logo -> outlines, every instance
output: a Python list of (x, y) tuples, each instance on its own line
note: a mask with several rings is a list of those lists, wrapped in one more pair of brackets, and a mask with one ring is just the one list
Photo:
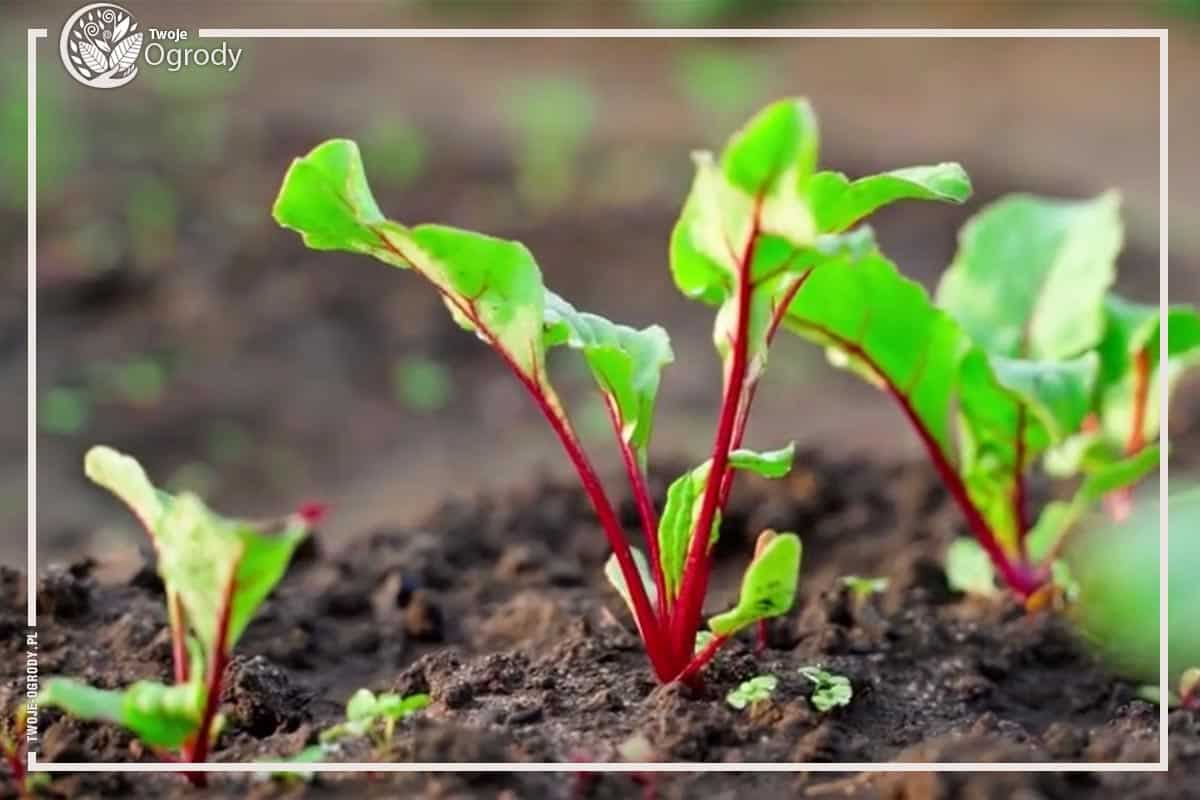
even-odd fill
[(138, 73), (137, 61), (142, 49), (144, 34), (137, 30), (137, 24), (130, 13), (120, 6), (112, 3), (101, 2), (88, 5), (75, 12), (66, 22), (60, 38), (60, 55), (67, 72), (80, 83), (95, 88), (116, 88), (131, 82)]

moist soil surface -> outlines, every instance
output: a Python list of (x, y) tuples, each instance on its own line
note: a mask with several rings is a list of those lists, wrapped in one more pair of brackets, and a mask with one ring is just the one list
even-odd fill
[[(601, 576), (608, 548), (583, 495), (573, 487), (544, 480), (526, 491), (448, 504), (419, 527), (371, 530), (343, 549), (317, 532), (245, 634), (226, 676), (223, 710), (228, 718), (213, 757), (236, 762), (293, 755), (340, 718), (347, 697), (357, 688), (431, 694), (431, 706), (400, 724), (386, 747), (355, 740), (340, 746), (329, 760), (563, 762), (560, 774), (322, 775), (306, 783), (214, 775), (207, 796), (519, 798), (730, 797), (749, 791), (761, 797), (962, 798), (1200, 798), (1200, 714), (1178, 711), (1170, 717), (1171, 772), (1152, 774), (842, 774), (574, 775), (570, 761), (620, 761), (630, 751), (647, 760), (722, 762), (1021, 761), (1154, 761), (1158, 746), (1157, 709), (1092, 661), (1063, 618), (1050, 614), (1027, 615), (1010, 600), (966, 597), (949, 591), (938, 557), (961, 528), (956, 510), (925, 465), (881, 465), (870, 460), (833, 461), (813, 451), (799, 453), (793, 473), (785, 480), (739, 483), (723, 526), (708, 611), (730, 604), (756, 534), (767, 526), (801, 532), (805, 546), (801, 594), (791, 614), (773, 622), (768, 650), (756, 656), (751, 636), (733, 642), (709, 665), (701, 691), (655, 684), (621, 601)], [(38, 580), (41, 675), (72, 675), (106, 688), (170, 676), (172, 662), (161, 586), (149, 562), (126, 582), (101, 581), (94, 564), (81, 562), (49, 568)], [(41, 718), (43, 761), (150, 761), (154, 757), (113, 725), (80, 723), (46, 709)], [(49, 783), (48, 797), (200, 797), (178, 776), (63, 775)], [(5, 569), (3, 686), (14, 692), (22, 680), (25, 576)], [(850, 678), (855, 695), (849, 705), (822, 714), (812, 707), (801, 667), (817, 665)], [(739, 682), (765, 672), (779, 677), (771, 701), (737, 712), (723, 698)], [(889, 577), (887, 590), (863, 600), (850, 596), (839, 579), (848, 574)], [(663, 491), (672, 468), (656, 471), (653, 483), (660, 503)], [(635, 509), (627, 502), (622, 512), (629, 530), (636, 526)]]

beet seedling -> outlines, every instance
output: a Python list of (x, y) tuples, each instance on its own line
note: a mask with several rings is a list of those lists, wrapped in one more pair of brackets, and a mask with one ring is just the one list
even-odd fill
[(753, 707), (760, 703), (768, 701), (778, 684), (778, 678), (772, 675), (760, 675), (743, 682), (736, 688), (727, 694), (726, 701), (730, 706), (737, 710), (742, 710), (749, 706)]
[(803, 667), (799, 673), (813, 684), (813, 690), (809, 701), (818, 712), (826, 713), (835, 707), (848, 705), (853, 697), (853, 690), (849, 679), (844, 676), (829, 672), (816, 667)]
[[(1105, 295), (1113, 279), (1121, 235), (1117, 199), (1111, 192), (1088, 202), (1049, 201), (1021, 195), (1002, 199), (979, 214), (963, 229), (957, 256), (942, 280), (935, 305), (920, 285), (907, 279), (876, 250), (856, 259), (850, 269), (820, 269), (792, 296), (781, 326), (828, 348), (831, 359), (889, 393), (911, 423), (974, 536), (951, 551), (951, 581), (961, 587), (993, 587), (992, 569), (1018, 597), (1036, 607), (1054, 578), (1057, 554), (1070, 527), (1101, 497), (1137, 481), (1157, 465), (1159, 455), (1148, 434), (1155, 426), (1138, 364), (1148, 360), (1164, 385), (1195, 356), (1200, 340), (1195, 311), (1180, 308), (1170, 321), (1172, 362), (1162, 371), (1157, 364), (1158, 320), (1150, 308), (1135, 315), (1110, 311), (1129, 307)], [(1037, 460), (1068, 445), (1088, 457), (1075, 459), (1085, 477), (1071, 502), (1050, 504), (1036, 522), (1030, 520), (1026, 473)], [(1074, 441), (1089, 415), (1104, 417), (1104, 428), (1142, 431), (1131, 447), (1106, 451)], [(838, 233), (843, 221), (834, 216), (817, 219), (821, 232)], [(828, 182), (834, 195), (852, 190), (841, 181)]]
[[(605, 572), (630, 607), (657, 679), (693, 681), (725, 641), (748, 625), (786, 613), (793, 603), (801, 557), (800, 539), (793, 533), (764, 535), (748, 568), (736, 608), (708, 620), (713, 637), (698, 653), (695, 647), (720, 520), (737, 470), (779, 478), (791, 468), (792, 448), (761, 453), (741, 448), (754, 393), (766, 366), (767, 349), (795, 292), (813, 275), (843, 272), (875, 250), (870, 229), (846, 230), (878, 207), (906, 197), (961, 202), (971, 190), (965, 173), (955, 164), (904, 169), (851, 182), (838, 173), (814, 173), (818, 146), (817, 121), (805, 100), (787, 100), (771, 104), (731, 138), (719, 158), (707, 153), (696, 154), (696, 177), (670, 243), (670, 265), (676, 285), (689, 297), (718, 307), (713, 337), (725, 374), (720, 415), (709, 460), (672, 483), (660, 522), (647, 489), (645, 471), (661, 371), (674, 358), (666, 332), (657, 325), (637, 330), (579, 310), (545, 288), (537, 262), (522, 244), (440, 225), (409, 226), (385, 218), (371, 193), (357, 146), (346, 139), (323, 143), (290, 166), (273, 210), (277, 222), (300, 233), (309, 248), (364, 253), (395, 267), (416, 272), (434, 285), (455, 321), (496, 350), (533, 399), (576, 469), (613, 553)], [(546, 351), (559, 345), (579, 351), (599, 385), (634, 496), (648, 553), (632, 548), (546, 370)], [(852, 293), (833, 304), (841, 308), (858, 300)]]
[[(224, 518), (209, 510), (197, 496), (189, 494), (171, 495), (154, 487), (136, 460), (106, 447), (93, 447), (84, 459), (87, 476), (122, 499), (142, 524), (154, 543), (166, 595), (174, 664), (174, 685), (140, 680), (124, 690), (101, 690), (65, 677), (47, 680), (38, 698), (39, 705), (59, 708), (80, 719), (114, 722), (132, 731), (145, 745), (159, 753), (177, 752), (181, 762), (204, 762), (222, 724), (219, 709), (223, 676), (233, 649), (258, 608), (283, 575), (294, 552), (318, 514), (310, 510), (264, 524)], [(187, 773), (196, 786), (206, 783), (202, 773)]]

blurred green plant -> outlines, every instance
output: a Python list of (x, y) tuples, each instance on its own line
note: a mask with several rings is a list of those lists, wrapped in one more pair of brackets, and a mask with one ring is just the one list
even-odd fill
[(454, 391), (453, 376), (444, 364), (434, 359), (417, 356), (408, 356), (398, 361), (392, 371), (392, 384), (394, 394), (404, 407), (417, 413), (430, 414), (444, 409), (451, 400)]
[(44, 393), (39, 404), (38, 415), (38, 424), (41, 430), (56, 435), (71, 436), (83, 432), (88, 426), (91, 415), (91, 395), (86, 389), (66, 386), (57, 386), (51, 388)]
[(428, 165), (430, 143), (419, 128), (400, 118), (373, 120), (364, 133), (360, 142), (365, 163), (369, 164), (373, 174), (378, 175), (382, 183), (397, 188), (406, 187), (423, 175)]
[(674, 78), (691, 106), (711, 128), (724, 129), (760, 104), (769, 93), (769, 70), (762, 58), (753, 53), (737, 49), (707, 45), (688, 46), (677, 54), (674, 67)]
[[(1076, 601), (1067, 613), (1100, 657), (1115, 671), (1132, 680), (1157, 685), (1159, 680), (1160, 510), (1156, 495), (1137, 505), (1127, 521), (1096, 525), (1080, 533), (1071, 543), (1063, 555), (1079, 587)], [(1170, 529), (1167, 569), (1168, 621), (1167, 646), (1169, 695), (1178, 685), (1185, 695), (1189, 687), (1182, 686), (1187, 670), (1200, 667), (1200, 626), (1196, 622), (1196, 610), (1200, 608), (1200, 540), (1200, 486), (1172, 492), (1166, 502)]]
[[(66, 99), (66, 88), (60, 70), (46, 70), (39, 73), (37, 100), (37, 189), (40, 206), (49, 207), (60, 201), (68, 179), (77, 173), (85, 155), (85, 140), (75, 112), (69, 106)], [(0, 170), (3, 174), (3, 192), (0, 198), (9, 209), (25, 209), (26, 193), (27, 98), (25, 80), (7, 80), (0, 89), (0, 140), (6, 144), (0, 151)], [(8, 57), (0, 61), (0, 74), (12, 76), (25, 75), (25, 68)]]
[(517, 190), (523, 201), (536, 211), (545, 212), (561, 206), (575, 189), (582, 152), (592, 131), (597, 111), (597, 98), (589, 85), (580, 78), (561, 76), (548, 78), (529, 78), (513, 83), (506, 92), (504, 100), (504, 119), (512, 137), (517, 174)]

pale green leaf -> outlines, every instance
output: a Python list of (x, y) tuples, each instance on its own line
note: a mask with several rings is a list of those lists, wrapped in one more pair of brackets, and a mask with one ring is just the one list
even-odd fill
[(1057, 359), (1076, 356), (1098, 345), (1104, 331), (1104, 297), (1115, 276), (1115, 261), (1123, 240), (1118, 195), (1111, 191), (1089, 201), (1052, 200), (1026, 195), (1012, 195), (995, 202), (978, 214), (961, 230), (959, 249), (938, 290), (938, 303), (955, 317), (973, 341), (992, 354), (1018, 358)]
[(757, 114), (731, 138), (722, 155), (722, 171), (732, 185), (751, 195), (760, 196), (779, 191), (785, 181), (800, 186), (806, 181), (816, 166), (819, 143), (818, 127), (814, 112), (806, 99), (786, 99), (772, 103)]
[[(606, 561), (604, 571), (605, 576), (621, 597), (629, 609), (636, 623), (638, 618), (628, 585), (615, 554), (611, 554)], [(656, 589), (653, 576), (647, 558), (637, 547), (630, 547), (633, 560), (647, 596), (651, 598), (655, 596)]]
[(808, 197), (819, 231), (825, 233), (845, 230), (880, 208), (898, 200), (908, 199), (944, 201), (961, 204), (970, 197), (972, 190), (970, 179), (958, 163), (943, 163), (935, 165), (908, 167), (865, 177), (851, 181), (841, 172), (818, 172), (808, 182)]
[(194, 495), (184, 494), (177, 497), (159, 521), (159, 568), (166, 583), (178, 593), (189, 624), (195, 631), (206, 653), (210, 653), (217, 642), (221, 607), (231, 588), (233, 598), (225, 641), (227, 650), (232, 649), (259, 606), (282, 577), (296, 548), (307, 534), (307, 528), (297, 516), (269, 528), (223, 518), (212, 512)]
[(108, 722), (118, 724), (133, 732), (146, 745), (176, 749), (196, 732), (200, 725), (205, 699), (204, 688), (199, 679), (189, 684), (166, 686), (148, 681), (140, 681), (121, 691), (101, 690), (70, 679), (56, 678), (47, 681), (38, 697), (38, 705), (46, 707), (56, 707), (81, 720)]
[(644, 468), (646, 452), (652, 432), (654, 408), (663, 367), (675, 360), (666, 330), (656, 325), (640, 330), (614, 323), (598, 315), (578, 311), (556, 294), (547, 291), (545, 303), (546, 343), (548, 347), (564, 344), (582, 351), (592, 373), (604, 394), (614, 403), (620, 420), (622, 437), (638, 455)]
[(965, 593), (988, 596), (996, 593), (995, 573), (989, 556), (974, 539), (959, 538), (952, 543), (947, 551), (945, 567), (948, 584), (953, 590)]
[(298, 231), (308, 246), (319, 250), (343, 250), (367, 254), (396, 267), (415, 270), (434, 285), (456, 322), (499, 351), (522, 377), (538, 385), (553, 403), (558, 403), (545, 379), (543, 329), (544, 290), (540, 271), (530, 252), (519, 243), (440, 225), (421, 225), (411, 228), (384, 218), (371, 194), (357, 145), (349, 140), (330, 140), (291, 164), (272, 212), (280, 225)]
[(799, 537), (793, 533), (782, 533), (768, 539), (760, 548), (744, 575), (738, 603), (731, 610), (713, 617), (708, 622), (710, 630), (717, 635), (730, 635), (760, 620), (785, 614), (793, 604), (798, 583), (802, 552), (802, 547)]
[(106, 446), (95, 446), (88, 450), (84, 463), (85, 473), (89, 479), (110, 491), (124, 501), (139, 520), (150, 536), (154, 538), (156, 524), (163, 512), (167, 499), (151, 483), (143, 468), (135, 459)]

